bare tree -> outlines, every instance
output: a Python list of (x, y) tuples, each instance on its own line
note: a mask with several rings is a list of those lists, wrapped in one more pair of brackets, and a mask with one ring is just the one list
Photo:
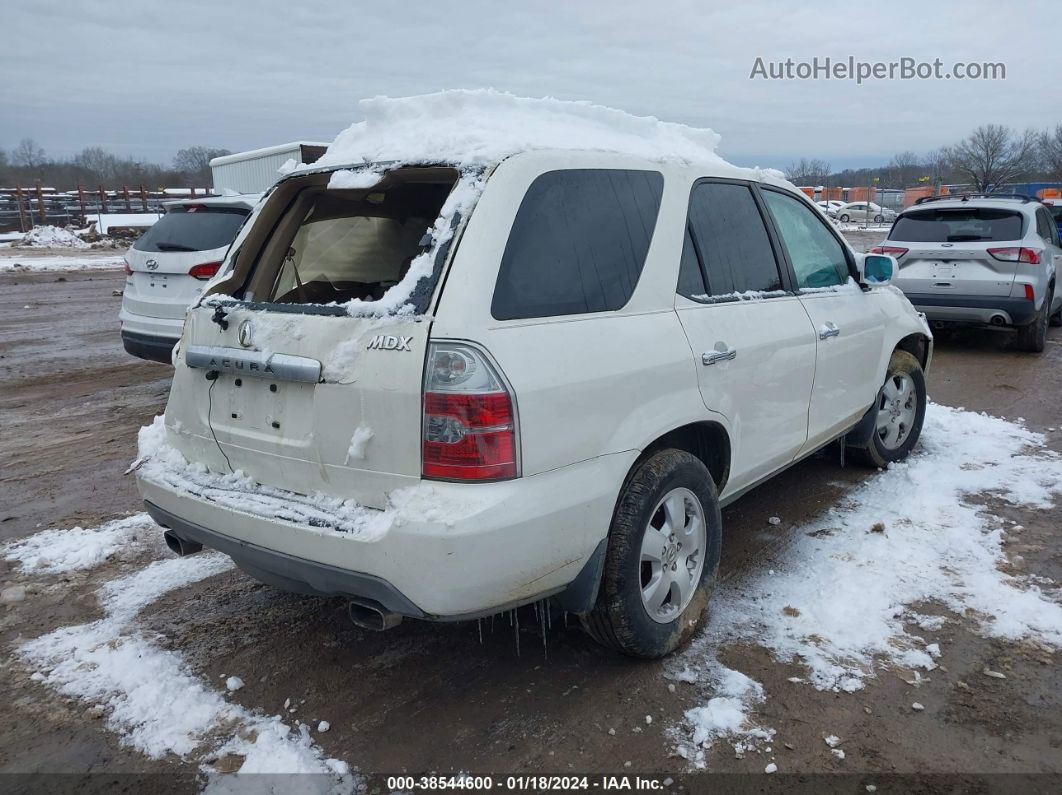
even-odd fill
[(1040, 156), (1042, 167), (1047, 174), (1057, 179), (1062, 179), (1062, 125), (1056, 125), (1053, 131), (1045, 131), (1040, 138)]
[(23, 138), (12, 152), (12, 160), (17, 165), (31, 168), (35, 168), (44, 164), (46, 158), (44, 150), (31, 138)]
[(178, 151), (173, 162), (174, 170), (186, 175), (190, 178), (209, 181), (211, 176), (209, 165), (210, 160), (216, 157), (231, 154), (230, 150), (218, 148), (212, 148), (200, 146), (193, 146)]
[(826, 181), (832, 168), (828, 162), (820, 159), (801, 158), (798, 162), (791, 162), (784, 172), (787, 179), (797, 185), (820, 184)]
[(911, 186), (923, 175), (921, 164), (917, 155), (911, 151), (905, 151), (895, 154), (884, 170), (886, 184), (882, 187), (903, 188)]
[(1039, 135), (1031, 129), (1017, 135), (1009, 128), (1001, 125), (989, 124), (977, 128), (971, 134), (949, 150), (951, 164), (974, 184), (975, 190), (984, 191), (996, 188), (1021, 176), (1035, 168)]
[(73, 158), (73, 164), (91, 174), (98, 179), (108, 182), (115, 180), (120, 169), (120, 161), (116, 156), (99, 147), (87, 147)]

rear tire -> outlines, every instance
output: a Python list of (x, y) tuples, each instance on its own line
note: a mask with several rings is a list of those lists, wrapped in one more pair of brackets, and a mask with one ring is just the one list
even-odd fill
[(927, 395), (924, 375), (921, 365), (915, 357), (906, 351), (896, 350), (890, 359), (885, 381), (878, 393), (874, 408), (877, 412), (874, 431), (864, 446), (848, 448), (853, 457), (862, 463), (872, 467), (882, 468), (906, 458), (917, 442), (923, 425), (927, 401)]
[(1019, 349), (1026, 352), (1039, 353), (1043, 351), (1046, 345), (1047, 331), (1050, 320), (1048, 313), (1053, 302), (1053, 292), (1046, 295), (1043, 304), (1031, 323), (1017, 328), (1017, 345)]
[(581, 620), (585, 629), (599, 644), (632, 657), (651, 659), (665, 656), (687, 642), (705, 616), (718, 569), (721, 541), (721, 518), (716, 487), (704, 463), (687, 452), (667, 448), (642, 461), (624, 484), (611, 524), (605, 562), (597, 602)]
[(1062, 306), (1053, 314), (1049, 317), (1049, 325), (1053, 327), (1057, 327), (1062, 326)]

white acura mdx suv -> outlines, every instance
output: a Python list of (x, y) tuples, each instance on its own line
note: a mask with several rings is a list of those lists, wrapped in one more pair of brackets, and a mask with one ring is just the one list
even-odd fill
[(804, 195), (773, 173), (710, 162), (703, 166), (617, 153), (540, 149), (519, 152), (488, 165), (388, 164), (303, 170), (280, 181), (237, 238), (221, 272), (191, 312), (174, 356), (175, 372), (166, 415), (141, 432), (137, 477), (147, 508), (179, 555), (211, 547), (230, 555), (251, 576), (291, 591), (349, 596), (354, 621), (381, 630), (406, 617), (446, 621), (478, 617), (546, 598), (579, 615), (597, 641), (633, 656), (661, 657), (685, 641), (705, 615), (720, 559), (721, 508), (785, 468), (838, 439), (858, 458), (880, 468), (907, 456), (921, 434), (933, 337), (923, 319), (891, 281), (893, 258), (855, 253)]

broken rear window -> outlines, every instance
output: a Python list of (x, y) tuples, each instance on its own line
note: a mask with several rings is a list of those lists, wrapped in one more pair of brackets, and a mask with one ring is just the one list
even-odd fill
[(275, 304), (339, 304), (354, 300), (377, 301), (406, 275), (413, 260), (432, 246), (430, 231), (454, 185), (456, 174), (449, 170), (437, 170), (434, 180), (410, 181), (399, 175), (369, 190), (330, 189), (323, 186), (302, 189), (277, 227), (258, 264), (259, 275), (269, 278), (269, 290), (256, 299)]

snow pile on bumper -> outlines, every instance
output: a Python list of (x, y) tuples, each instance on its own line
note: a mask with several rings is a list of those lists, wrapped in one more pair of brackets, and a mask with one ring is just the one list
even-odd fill
[(286, 521), (316, 531), (338, 533), (353, 540), (372, 541), (382, 537), (393, 527), (416, 522), (451, 525), (493, 504), (494, 500), (478, 496), (465, 495), (458, 499), (427, 482), (390, 492), (387, 509), (381, 510), (365, 507), (355, 501), (319, 493), (305, 495), (257, 483), (239, 469), (228, 475), (212, 472), (202, 464), (187, 461), (169, 442), (163, 414), (139, 432), (139, 457), (132, 467), (140, 478), (181, 494), (237, 511), (272, 520)]

